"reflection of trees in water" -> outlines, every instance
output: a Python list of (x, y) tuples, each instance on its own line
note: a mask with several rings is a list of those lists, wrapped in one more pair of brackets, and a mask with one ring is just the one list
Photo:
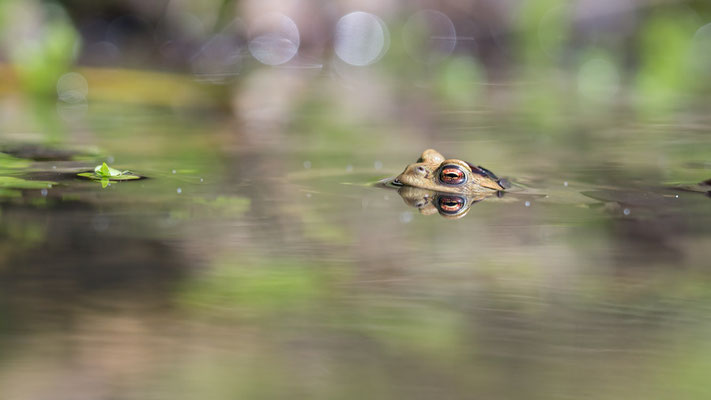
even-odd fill
[(47, 328), (58, 328), (70, 324), (76, 311), (85, 307), (121, 307), (124, 303), (153, 305), (167, 302), (167, 290), (182, 277), (188, 265), (184, 257), (177, 252), (176, 248), (150, 236), (153, 231), (151, 218), (141, 221), (134, 218), (126, 218), (120, 210), (104, 212), (93, 204), (76, 201), (51, 205), (45, 208), (25, 205), (2, 205), (3, 230), (0, 234), (0, 244), (3, 248), (3, 257), (0, 261), (0, 298), (3, 303), (5, 328), (12, 330), (36, 325)]
[(239, 119), (225, 135), (223, 146), (227, 169), (231, 172), (222, 177), (226, 187), (235, 188), (236, 194), (250, 199), (250, 209), (239, 224), (245, 228), (225, 233), (228, 237), (224, 249), (241, 247), (247, 250), (270, 255), (314, 255), (313, 251), (320, 252), (323, 246), (309, 245), (309, 239), (304, 236), (304, 208), (303, 201), (305, 194), (296, 183), (290, 180), (295, 168), (303, 170), (305, 160), (297, 160), (291, 146), (298, 146), (298, 134), (289, 130), (290, 118), (296, 118), (294, 109), (299, 106), (298, 100), (308, 88), (307, 83), (312, 77), (290, 71), (269, 70), (257, 72), (246, 79), (240, 91), (236, 92), (233, 100), (234, 106), (238, 111)]
[[(160, 319), (170, 310), (174, 284), (182, 280), (190, 263), (177, 247), (158, 239), (157, 214), (147, 218), (125, 215), (129, 211), (88, 202), (50, 199), (43, 205), (31, 205), (34, 200), (27, 191), (22, 201), (8, 200), (2, 206), (0, 233), (0, 348), (4, 354), (12, 354), (11, 361), (0, 363), (0, 385), (8, 398), (51, 398), (62, 392), (77, 400), (116, 397), (117, 382), (136, 382), (152, 369), (166, 346), (166, 330)], [(59, 195), (62, 190), (55, 188), (49, 196)], [(135, 204), (126, 206), (136, 212)]]
[[(687, 248), (693, 242), (692, 238), (707, 235), (709, 231), (706, 210), (709, 202), (699, 193), (676, 191), (663, 188), (652, 188), (628, 189), (620, 182), (618, 190), (602, 190), (585, 192), (585, 195), (603, 202), (602, 211), (609, 216), (606, 223), (611, 248), (608, 255), (613, 261), (614, 269), (623, 275), (627, 273), (639, 273), (635, 267), (640, 267), (651, 273), (654, 269), (667, 269), (672, 265), (678, 267), (695, 267), (687, 257), (695, 253)], [(607, 181), (620, 180), (620, 176), (615, 176)], [(628, 176), (631, 183), (635, 179)]]

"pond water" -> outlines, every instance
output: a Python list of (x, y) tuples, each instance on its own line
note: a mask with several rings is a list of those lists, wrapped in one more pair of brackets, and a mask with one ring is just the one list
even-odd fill
[[(95, 102), (77, 118), (59, 120), (54, 108), (2, 103), (10, 117), (1, 129), (6, 150), (18, 156), (2, 160), (2, 176), (53, 183), (25, 189), (16, 181), (0, 185), (0, 387), (5, 399), (385, 398), (582, 399), (705, 399), (710, 397), (711, 272), (708, 251), (711, 241), (711, 200), (702, 181), (711, 178), (710, 117), (691, 108), (649, 116), (601, 105), (548, 113), (525, 103), (461, 107), (391, 92), (386, 100), (349, 96), (354, 89), (328, 83), (317, 89), (293, 89), (291, 99), (260, 104), (247, 84), (237, 98), (240, 120), (210, 108)], [(372, 184), (397, 174), (429, 147), (484, 166), (515, 183), (514, 192), (477, 201), (459, 220), (421, 213), (395, 191)], [(120, 170), (129, 169), (149, 179), (107, 185), (74, 177), (75, 171), (106, 162)], [(71, 149), (60, 155), (46, 148)]]

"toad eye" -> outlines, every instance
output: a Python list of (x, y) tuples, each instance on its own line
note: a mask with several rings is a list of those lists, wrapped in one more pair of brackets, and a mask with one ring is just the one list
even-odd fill
[(457, 196), (440, 196), (437, 203), (439, 209), (442, 213), (451, 215), (459, 212), (466, 205), (466, 201), (463, 197)]
[(442, 183), (450, 185), (459, 185), (466, 182), (466, 175), (464, 171), (459, 167), (455, 165), (448, 165), (441, 169), (439, 178)]

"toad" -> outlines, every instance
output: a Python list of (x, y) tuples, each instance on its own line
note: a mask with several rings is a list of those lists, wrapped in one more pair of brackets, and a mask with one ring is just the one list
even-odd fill
[(499, 178), (493, 173), (485, 168), (457, 159), (447, 159), (440, 153), (433, 149), (426, 149), (416, 162), (407, 166), (404, 171), (393, 180), (392, 184), (399, 186), (410, 186), (439, 192), (463, 194), (474, 194), (501, 191), (511, 187), (507, 180)]

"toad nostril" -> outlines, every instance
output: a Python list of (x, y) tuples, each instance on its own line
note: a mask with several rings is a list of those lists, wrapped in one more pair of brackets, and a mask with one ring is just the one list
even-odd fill
[(424, 174), (426, 173), (426, 169), (422, 166), (418, 166), (416, 169), (418, 173)]

